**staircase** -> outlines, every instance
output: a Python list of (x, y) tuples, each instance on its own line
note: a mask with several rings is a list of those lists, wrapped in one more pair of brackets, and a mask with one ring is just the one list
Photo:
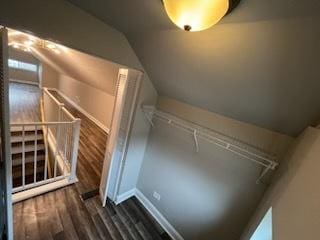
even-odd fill
[[(39, 181), (44, 179), (45, 167), (45, 152), (44, 137), (42, 129), (35, 130), (35, 126), (25, 126), (24, 130), (20, 127), (11, 127), (11, 146), (12, 164), (13, 188), (18, 187)], [(23, 155), (24, 157), (24, 170), (23, 167)], [(24, 171), (25, 179), (22, 178)]]
[(73, 116), (64, 106), (64, 104), (59, 102), (47, 89), (43, 89), (42, 97), (40, 106), (41, 120), (31, 121), (19, 121), (11, 122), (11, 140), (12, 174), (13, 185), (12, 192), (12, 199), (13, 203), (21, 201), (77, 182), (76, 171), (80, 130), (81, 120)]

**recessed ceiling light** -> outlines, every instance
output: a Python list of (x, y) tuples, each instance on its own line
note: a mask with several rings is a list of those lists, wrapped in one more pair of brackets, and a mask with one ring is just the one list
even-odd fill
[(50, 49), (56, 49), (56, 45), (52, 43), (51, 44), (50, 42), (46, 44), (46, 47)]
[(60, 54), (61, 52), (57, 49), (53, 49), (53, 50), (56, 54)]
[(34, 41), (30, 40), (26, 41), (23, 43), (28, 46), (30, 46), (34, 45)]

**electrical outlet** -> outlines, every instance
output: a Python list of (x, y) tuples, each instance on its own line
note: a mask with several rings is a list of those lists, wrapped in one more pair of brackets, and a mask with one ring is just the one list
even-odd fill
[(159, 201), (160, 201), (161, 197), (161, 195), (155, 191), (153, 193), (153, 197)]

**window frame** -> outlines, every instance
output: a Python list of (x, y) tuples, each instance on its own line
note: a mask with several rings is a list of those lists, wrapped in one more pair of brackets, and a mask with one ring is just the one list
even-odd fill
[(9, 57), (8, 62), (9, 69), (10, 68), (26, 71), (33, 72), (37, 73), (38, 71), (38, 65), (36, 64), (20, 61), (21, 60), (11, 59)]

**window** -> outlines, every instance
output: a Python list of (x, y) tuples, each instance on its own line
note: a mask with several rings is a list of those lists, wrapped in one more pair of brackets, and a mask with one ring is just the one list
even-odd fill
[(8, 65), (11, 69), (12, 68), (23, 70), (35, 72), (39, 71), (38, 70), (38, 69), (37, 65), (29, 63), (23, 62), (17, 60), (11, 59), (8, 60)]
[(270, 208), (268, 212), (266, 214), (263, 219), (260, 223), (258, 227), (250, 239), (251, 240), (272, 240), (272, 208)]

